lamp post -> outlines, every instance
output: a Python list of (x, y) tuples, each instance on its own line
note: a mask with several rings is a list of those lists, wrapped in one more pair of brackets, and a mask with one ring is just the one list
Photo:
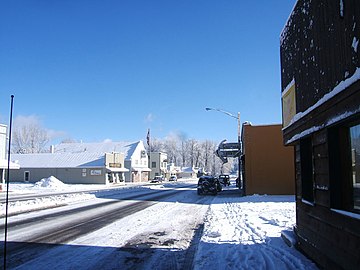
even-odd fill
[(243, 182), (242, 184), (241, 170), (241, 131), (240, 112), (237, 113), (237, 116), (231, 113), (220, 109), (207, 107), (204, 109), (207, 111), (217, 111), (227, 115), (233, 118), (237, 119), (238, 127), (237, 133), (238, 137), (238, 145), (239, 149), (238, 160), (238, 180), (239, 188), (242, 189), (243, 193), (244, 196), (245, 194), (245, 186)]

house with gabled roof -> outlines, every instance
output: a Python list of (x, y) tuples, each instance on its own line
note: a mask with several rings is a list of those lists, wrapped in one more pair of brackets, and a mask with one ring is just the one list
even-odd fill
[(21, 166), (21, 169), (11, 175), (11, 181), (16, 181), (35, 182), (50, 176), (54, 176), (65, 183), (72, 184), (105, 184), (118, 183), (147, 181), (150, 169), (148, 167), (148, 157), (143, 142), (139, 141), (133, 143), (125, 142), (115, 142), (107, 141), (99, 143), (63, 143), (50, 147), (50, 153), (22, 154), (16, 154), (12, 155), (12, 160)]
[(178, 172), (178, 177), (181, 178), (195, 178), (197, 177), (197, 173), (199, 169), (200, 168), (190, 167), (181, 167), (180, 170), (179, 174)]

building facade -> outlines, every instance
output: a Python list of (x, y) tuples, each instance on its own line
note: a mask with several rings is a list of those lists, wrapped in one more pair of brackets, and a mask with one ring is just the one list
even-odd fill
[(192, 179), (197, 178), (198, 173), (199, 169), (200, 168), (190, 167), (182, 167), (181, 166), (180, 171), (178, 174), (178, 178), (190, 178)]
[(360, 93), (360, 1), (353, 0), (330, 1), (326, 0), (298, 0), (281, 34), (280, 44), (282, 91), (283, 127), (283, 138), (285, 145), (294, 145), (296, 154), (295, 162), (296, 178), (296, 226), (295, 230), (298, 240), (298, 247), (325, 269), (359, 269), (360, 263)]
[(72, 184), (104, 184), (147, 181), (149, 171), (148, 164), (148, 158), (142, 140), (134, 143), (120, 142), (86, 143), (64, 143), (57, 145), (51, 147), (50, 153), (27, 154), (16, 154), (12, 155), (12, 160), (21, 166), (21, 169), (12, 174), (11, 181), (37, 182), (43, 178), (54, 176), (65, 183)]
[(295, 181), (294, 158), (294, 150), (292, 146), (286, 147), (283, 145), (282, 132), (282, 125), (260, 125), (254, 126), (249, 123), (243, 124), (241, 140), (242, 140), (242, 178), (246, 186), (246, 195), (260, 194), (285, 195), (295, 194)]
[(150, 156), (150, 160), (149, 165), (151, 170), (150, 175), (150, 179), (154, 179), (156, 175), (157, 176), (161, 176), (161, 175), (166, 178), (170, 178), (168, 177), (170, 176), (167, 168), (168, 162), (168, 158), (166, 153), (160, 152), (152, 152), (148, 155)]

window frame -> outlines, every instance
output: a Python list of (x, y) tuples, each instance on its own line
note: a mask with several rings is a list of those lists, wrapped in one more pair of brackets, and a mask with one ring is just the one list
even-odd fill
[(360, 125), (360, 121), (350, 121), (341, 125), (329, 128), (328, 133), (328, 142), (329, 164), (330, 197), (331, 208), (347, 211), (353, 213), (360, 214), (360, 209), (356, 209), (354, 203), (353, 168), (352, 170), (351, 142), (350, 128)]
[(24, 171), (24, 182), (27, 182), (25, 183), (30, 182), (30, 174), (31, 176), (30, 171)]

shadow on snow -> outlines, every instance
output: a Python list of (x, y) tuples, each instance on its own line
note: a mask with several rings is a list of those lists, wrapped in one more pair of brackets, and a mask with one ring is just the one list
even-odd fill
[(209, 194), (203, 195), (198, 195), (196, 189), (196, 185), (190, 185), (187, 187), (181, 187), (169, 184), (154, 184), (149, 187), (143, 187), (134, 189), (130, 189), (130, 192), (123, 192), (110, 194), (106, 192), (97, 191), (92, 193), (97, 197), (105, 199), (126, 200), (146, 201), (157, 202), (166, 202), (183, 203), (207, 205), (214, 204), (221, 204), (225, 202), (227, 198), (237, 198), (236, 202), (250, 202), (254, 203), (265, 202), (295, 202), (295, 196), (283, 195), (262, 195), (242, 196), (242, 191), (233, 184), (233, 185), (225, 187), (216, 195)]
[[(137, 240), (131, 241), (121, 247), (106, 247), (78, 245), (8, 242), (7, 269), (62, 269), (97, 269), (191, 269), (195, 268), (200, 269), (297, 269), (305, 267), (316, 268), (310, 262), (300, 259), (296, 250), (287, 246), (280, 237), (276, 238), (268, 238), (265, 243), (251, 244), (213, 243), (205, 243), (195, 239), (189, 249), (178, 249), (170, 247), (178, 240), (170, 238), (161, 243), (156, 239), (163, 232), (155, 232), (152, 236), (141, 241)], [(3, 247), (1, 249), (0, 263), (3, 263)], [(4, 243), (0, 242), (2, 247)]]

